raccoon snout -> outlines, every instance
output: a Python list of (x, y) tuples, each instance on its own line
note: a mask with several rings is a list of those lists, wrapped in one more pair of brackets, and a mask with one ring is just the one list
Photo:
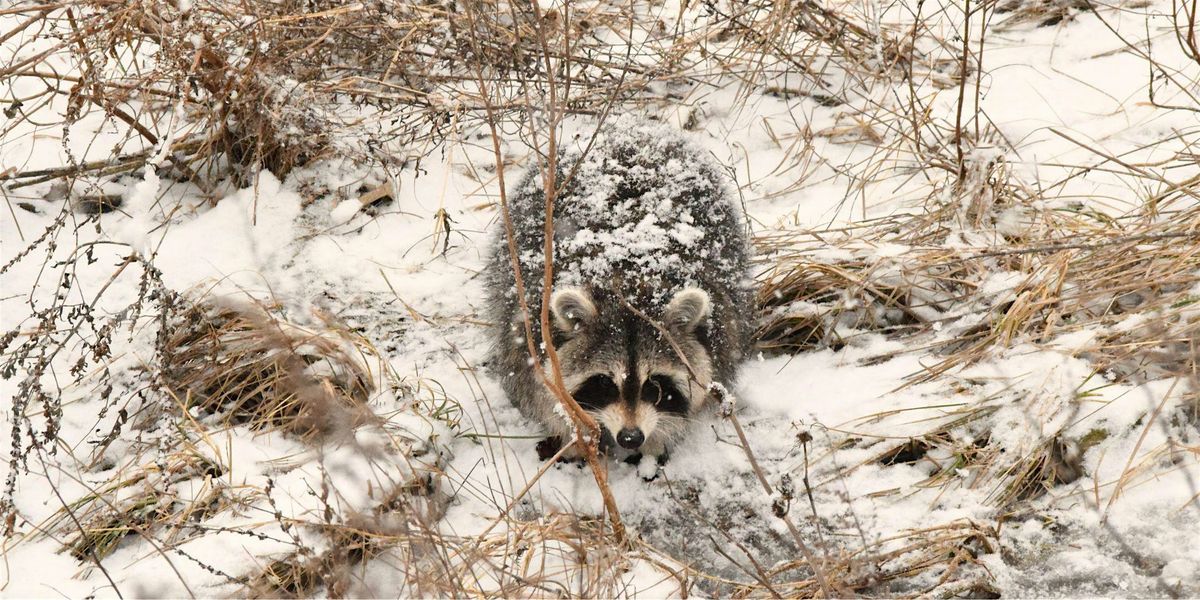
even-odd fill
[(625, 449), (634, 450), (640, 447), (645, 442), (645, 437), (640, 428), (624, 428), (619, 431), (616, 437), (618, 444)]

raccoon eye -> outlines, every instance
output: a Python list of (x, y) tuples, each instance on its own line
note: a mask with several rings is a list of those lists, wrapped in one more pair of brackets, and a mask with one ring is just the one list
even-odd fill
[(670, 377), (662, 374), (652, 376), (642, 385), (641, 398), (643, 402), (654, 404), (659, 411), (683, 414), (688, 414), (688, 400), (677, 388)]
[(611, 377), (597, 374), (590, 377), (579, 386), (572, 395), (582, 408), (598, 409), (613, 403), (619, 399), (619, 389)]

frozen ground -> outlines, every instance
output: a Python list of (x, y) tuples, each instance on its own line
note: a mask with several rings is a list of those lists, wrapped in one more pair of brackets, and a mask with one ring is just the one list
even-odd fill
[[(379, 502), (372, 491), (432, 468), (449, 503), (435, 527), (441, 534), (464, 539), (515, 527), (512, 519), (492, 524), (542, 467), (534, 450), (540, 427), (522, 419), (487, 373), (480, 270), (497, 212), (490, 142), (469, 131), (397, 176), (393, 201), (367, 212), (343, 201), (382, 181), (367, 170), (332, 159), (279, 178), (263, 172), (249, 188), (216, 190), (214, 203), (189, 184), (165, 185), (149, 170), (105, 185), (125, 199), (121, 209), (89, 221), (74, 212), (52, 255), (62, 260), (80, 244), (99, 242), (89, 263), (77, 263), (65, 292), (118, 311), (138, 298), (138, 269), (112, 276), (132, 248), (152, 257), (168, 288), (273, 299), (294, 320), (311, 324), (322, 310), (361, 332), (380, 352), (372, 372), (392, 371), (408, 391), (384, 390), (371, 399), (372, 411), (392, 418), (391, 428), (311, 447), (281, 433), (209, 426), (199, 452), (222, 466), (219, 475), (183, 480), (167, 486), (178, 498), (193, 499), (212, 490), (272, 490), (202, 521), (207, 529), (169, 537), (154, 530), (126, 537), (103, 561), (105, 572), (60, 550), (70, 525), (48, 526), (65, 504), (103, 485), (146, 447), (167, 446), (170, 433), (126, 431), (95, 461), (90, 448), (120, 419), (92, 385), (62, 385), (63, 417), (57, 453), (36, 449), (17, 479), (15, 535), (5, 538), (0, 591), (4, 597), (214, 596), (239, 593), (238, 581), (307, 541), (320, 550), (321, 537), (284, 521), (312, 523), (370, 510)], [(734, 388), (738, 417), (768, 480), (777, 487), (787, 474), (797, 489), (788, 511), (814, 550), (831, 561), (861, 551), (862, 594), (915, 595), (953, 579), (964, 593), (998, 592), (1005, 596), (1200, 596), (1200, 431), (1182, 416), (1191, 384), (1171, 377), (1136, 383), (1096, 371), (1083, 352), (1100, 332), (1077, 331), (1018, 342), (970, 366), (922, 379), (942, 358), (935, 348), (982, 318), (966, 307), (939, 312), (940, 326), (920, 337), (899, 338), (882, 331), (843, 332), (850, 343), (784, 355), (755, 355)], [(1147, 97), (1147, 63), (1121, 40), (1128, 37), (1176, 75), (1189, 68), (1170, 30), (1162, 1), (1086, 12), (1054, 26), (1021, 25), (989, 38), (979, 108), (1013, 149), (977, 147), (972, 164), (1002, 161), (1010, 176), (1039, 193), (1039, 210), (1079, 204), (1117, 217), (1140, 205), (1152, 191), (1095, 153), (1148, 167), (1183, 148), (1185, 137), (1159, 144), (1174, 132), (1196, 132), (1197, 113), (1154, 106)], [(699, 98), (696, 136), (734, 176), (754, 233), (831, 229), (872, 218), (914, 211), (935, 185), (916, 173), (885, 176), (867, 171), (879, 151), (837, 106), (759, 93), (742, 96), (734, 83)], [(713, 576), (686, 582), (688, 595), (727, 594), (735, 582), (755, 582), (757, 570), (800, 558), (753, 473), (729, 421), (699, 421), (656, 481), (644, 482), (633, 465), (611, 463), (610, 482), (626, 525), (649, 548)], [(564, 464), (549, 469), (511, 511), (519, 521), (544, 522), (562, 513), (600, 515), (601, 501), (588, 470)], [(11, 193), (0, 224), (5, 265), (61, 215), (67, 202), (45, 185)], [(46, 274), (44, 245), (3, 273), (2, 330), (32, 327), (31, 312), (58, 289), (35, 283)], [(1059, 439), (1071, 443), (1062, 461), (1081, 475), (1028, 498), (1008, 493), (1006, 473)], [(139, 367), (154, 362), (151, 326), (114, 336), (118, 405), (131, 413), (144, 403)], [(679, 581), (643, 551), (605, 572), (620, 593), (650, 597), (682, 595)], [(0, 145), (0, 170), (60, 165), (63, 150), (87, 136), (22, 136)], [(386, 551), (357, 566), (349, 594), (388, 596), (413, 593), (395, 554)], [(997, 209), (994, 231), (964, 227), (944, 243), (958, 248), (993, 244), (999, 228), (1020, 226), (1020, 208)], [(954, 566), (925, 569), (881, 555), (932, 539), (962, 560), (928, 559)], [(431, 450), (418, 466), (380, 452), (398, 432)], [(926, 84), (927, 110), (953, 122), (958, 90)], [(1017, 288), (1022, 275), (997, 272), (979, 283), (999, 304)], [(579, 550), (560, 541), (541, 544), (539, 558), (551, 565), (579, 560)], [(901, 255), (903, 247), (864, 243), (853, 252), (869, 259)], [(504, 140), (511, 170), (527, 163), (529, 150), (515, 139)], [(907, 90), (877, 88), (860, 101), (885, 104)], [(0, 383), (6, 401), (23, 393), (16, 376)], [(10, 447), (13, 415), (6, 410), (0, 447)], [(485, 591), (500, 584), (477, 573), (469, 585)], [(814, 262), (845, 252), (841, 248), (814, 251)], [(916, 452), (910, 439), (945, 441)], [(1160, 105), (1190, 101), (1177, 90)], [(905, 22), (897, 7), (878, 18)], [(1169, 173), (1172, 182), (1196, 176), (1195, 171)], [(908, 566), (913, 578), (881, 572)], [(975, 448), (994, 458), (973, 463)], [(687, 112), (666, 115), (680, 125)], [(1100, 167), (1079, 175), (1075, 165)]]

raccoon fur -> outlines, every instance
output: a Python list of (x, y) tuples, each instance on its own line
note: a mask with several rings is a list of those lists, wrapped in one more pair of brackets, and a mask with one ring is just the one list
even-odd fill
[[(672, 128), (625, 116), (601, 130), (589, 149), (586, 139), (576, 140), (559, 154), (556, 180), (561, 189), (554, 204), (553, 285), (551, 292), (552, 335), (567, 390), (603, 427), (602, 449), (635, 457), (639, 454), (665, 459), (669, 445), (685, 432), (689, 420), (705, 408), (710, 383), (731, 384), (748, 345), (752, 307), (748, 273), (748, 244), (745, 225), (714, 159)], [(495, 323), (491, 365), (508, 396), (523, 414), (542, 423), (554, 439), (570, 440), (573, 429), (554, 395), (543, 386), (530, 358), (503, 218), (496, 225), (486, 283), (491, 320)], [(508, 195), (509, 210), (539, 361), (551, 373), (538, 324), (543, 295), (545, 210), (542, 175), (534, 165)]]

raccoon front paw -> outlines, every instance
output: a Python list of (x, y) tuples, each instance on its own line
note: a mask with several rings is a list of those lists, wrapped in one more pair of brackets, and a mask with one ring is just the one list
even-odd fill
[(661, 456), (657, 457), (647, 455), (642, 457), (637, 466), (637, 471), (640, 477), (646, 482), (651, 482), (658, 478), (660, 472), (660, 468), (664, 463)]
[[(560, 437), (556, 436), (551, 436), (539, 441), (536, 446), (536, 451), (540, 460), (544, 462), (553, 458), (562, 450), (563, 445)], [(576, 445), (561, 453), (559, 457), (557, 463), (572, 464), (581, 469), (585, 464), (585, 460), (583, 454)]]
[(552, 436), (543, 439), (537, 443), (535, 448), (540, 461), (544, 461), (548, 460), (558, 453), (562, 446), (561, 438), (557, 436)]
[(624, 459), (625, 463), (636, 466), (638, 474), (644, 481), (649, 482), (657, 479), (662, 466), (664, 466), (669, 458), (669, 454), (664, 450), (662, 453), (656, 456), (639, 453), (634, 454)]

